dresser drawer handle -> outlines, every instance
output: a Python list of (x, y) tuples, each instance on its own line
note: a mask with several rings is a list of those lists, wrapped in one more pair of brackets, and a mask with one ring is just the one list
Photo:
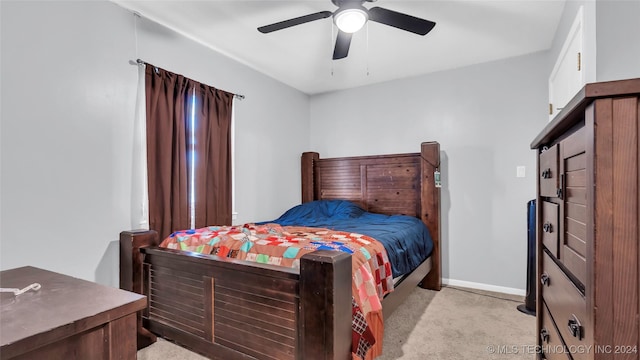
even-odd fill
[(569, 318), (568, 323), (567, 325), (572, 336), (578, 338), (578, 340), (582, 340), (583, 336), (583, 332), (581, 324), (575, 314), (572, 314), (570, 320)]
[(542, 285), (550, 286), (550, 277), (547, 273), (543, 273), (542, 275), (541, 273), (540, 280)]
[(541, 175), (543, 179), (547, 179), (551, 178), (551, 170), (552, 169), (548, 168), (544, 170), (543, 170), (541, 174)]
[(544, 343), (548, 343), (549, 341), (550, 336), (548, 331), (544, 328), (542, 328), (540, 332), (540, 338), (543, 344)]
[(551, 223), (547, 222), (546, 221), (543, 225), (543, 231), (547, 233), (552, 233), (553, 231), (553, 227)]
[(563, 200), (564, 198), (565, 192), (564, 194), (565, 183), (565, 179), (564, 174), (560, 174), (560, 186), (561, 187), (557, 188), (556, 194), (559, 199)]

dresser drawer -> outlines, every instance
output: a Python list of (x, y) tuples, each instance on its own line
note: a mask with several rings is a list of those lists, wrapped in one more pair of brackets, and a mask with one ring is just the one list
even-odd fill
[(553, 360), (566, 360), (571, 358), (567, 355), (568, 351), (565, 346), (560, 335), (559, 334), (551, 316), (548, 311), (546, 304), (543, 303), (542, 308), (542, 313), (540, 314), (541, 320), (541, 327), (539, 337), (540, 348), (544, 359)]
[(542, 214), (541, 229), (540, 229), (542, 241), (545, 247), (558, 259), (559, 243), (559, 229), (558, 224), (559, 215), (558, 211), (559, 207), (558, 204), (544, 201), (542, 203)]
[(539, 155), (539, 172), (540, 196), (545, 197), (557, 197), (559, 172), (558, 169), (558, 145), (556, 144)]
[[(579, 349), (586, 348), (591, 331), (586, 323), (587, 319), (586, 312), (586, 303), (585, 299), (578, 289), (557, 265), (546, 252), (543, 252), (541, 282), (542, 282), (541, 291), (542, 297), (547, 306), (552, 317), (565, 343), (569, 349)], [(573, 356), (574, 360), (583, 359), (587, 359), (589, 354), (574, 353)]]

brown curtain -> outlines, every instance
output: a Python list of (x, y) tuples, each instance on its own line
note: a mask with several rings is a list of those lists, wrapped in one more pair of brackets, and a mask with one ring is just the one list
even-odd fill
[(195, 128), (195, 200), (196, 227), (231, 224), (231, 192), (230, 129), (233, 94), (212, 88), (189, 79), (151, 65), (146, 65), (147, 157), (149, 204), (149, 228), (158, 231), (161, 241), (174, 231), (190, 228), (189, 186), (190, 182), (189, 164), (191, 95), (195, 94), (196, 99)]
[(195, 187), (196, 198), (195, 207), (195, 227), (197, 228), (209, 225), (227, 225), (231, 224), (232, 203), (231, 198), (231, 125), (233, 94), (204, 85), (200, 84), (195, 89), (196, 127), (196, 145), (197, 149)]

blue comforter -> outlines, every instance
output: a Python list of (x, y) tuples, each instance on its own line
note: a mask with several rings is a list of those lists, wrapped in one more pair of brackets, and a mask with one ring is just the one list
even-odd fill
[(275, 223), (285, 226), (303, 226), (328, 228), (334, 230), (358, 233), (372, 237), (382, 243), (388, 254), (389, 260), (392, 265), (393, 276), (397, 277), (411, 272), (423, 261), (429, 256), (433, 248), (433, 243), (429, 231), (422, 221), (414, 217), (402, 215), (386, 215), (367, 212), (351, 202), (343, 200), (321, 200), (301, 204), (290, 209), (277, 219), (261, 223)]

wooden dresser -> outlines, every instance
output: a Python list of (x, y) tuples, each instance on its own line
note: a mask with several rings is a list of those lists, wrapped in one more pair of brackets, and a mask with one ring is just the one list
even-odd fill
[(123, 360), (136, 358), (136, 312), (146, 307), (146, 297), (133, 293), (33, 267), (23, 267), (0, 272), (0, 288), (23, 288), (38, 282), (42, 287), (36, 291), (31, 290), (19, 295), (5, 292), (0, 293), (0, 359), (88, 360), (113, 359)]
[(640, 222), (640, 79), (587, 84), (534, 140), (530, 146), (538, 152), (537, 237), (537, 322), (539, 359), (640, 359), (639, 319), (640, 313), (640, 248), (639, 244)]

